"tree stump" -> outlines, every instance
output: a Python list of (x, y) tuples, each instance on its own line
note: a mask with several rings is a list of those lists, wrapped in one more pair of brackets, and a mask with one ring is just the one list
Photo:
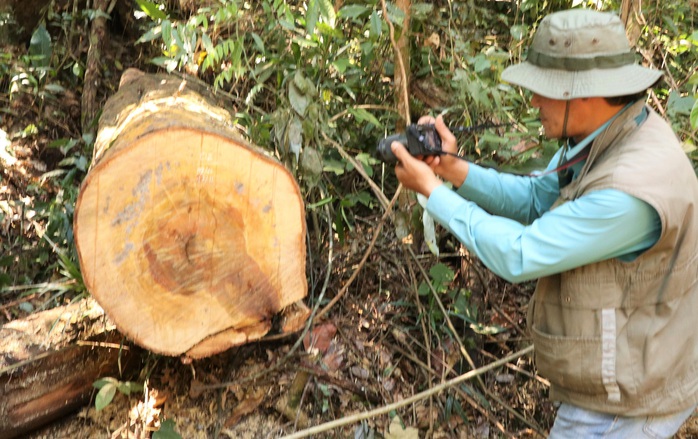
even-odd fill
[(142, 347), (157, 353), (202, 358), (262, 337), (272, 328), (272, 318), (295, 302), (300, 304), (307, 318), (307, 310), (300, 301), (308, 293), (305, 272), (305, 221), (303, 201), (295, 179), (282, 164), (239, 136), (230, 116), (204, 89), (173, 75), (149, 75), (130, 68), (124, 73), (118, 92), (108, 100), (100, 119), (93, 163), (86, 177), (76, 205), (74, 224), (75, 238), (85, 285), (120, 331)]

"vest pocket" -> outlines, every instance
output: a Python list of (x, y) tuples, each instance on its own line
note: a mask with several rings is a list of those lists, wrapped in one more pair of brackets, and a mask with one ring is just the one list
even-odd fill
[(602, 373), (602, 337), (568, 337), (556, 336), (542, 332), (534, 324), (531, 329), (531, 334), (535, 348), (535, 359), (538, 372), (554, 385), (566, 390), (589, 395), (607, 394)]

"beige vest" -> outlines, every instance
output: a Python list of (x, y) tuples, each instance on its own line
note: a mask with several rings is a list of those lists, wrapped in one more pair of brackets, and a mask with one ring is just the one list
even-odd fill
[(661, 220), (662, 230), (658, 242), (632, 262), (606, 260), (540, 279), (529, 308), (529, 326), (535, 347), (535, 358), (539, 373), (551, 381), (550, 399), (570, 403), (587, 409), (628, 416), (669, 414), (688, 408), (698, 402), (698, 179), (670, 127), (650, 108), (648, 118), (638, 127), (634, 119), (642, 110), (644, 104), (638, 103), (629, 108), (595, 139), (588, 159), (579, 176), (563, 190), (557, 204), (577, 198), (585, 193), (608, 188), (620, 190), (647, 202), (655, 208)]

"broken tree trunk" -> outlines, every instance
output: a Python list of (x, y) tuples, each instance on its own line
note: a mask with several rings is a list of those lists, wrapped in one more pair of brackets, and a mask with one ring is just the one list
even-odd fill
[(110, 376), (118, 379), (125, 370), (135, 363), (134, 348), (120, 344), (123, 338), (104, 317), (103, 310), (92, 299), (30, 315), (22, 320), (14, 320), (0, 327), (0, 438), (14, 438), (63, 416), (83, 406), (88, 402), (95, 391), (92, 385), (98, 378)]
[(85, 285), (120, 331), (136, 343), (156, 353), (202, 358), (262, 337), (270, 330), (273, 316), (306, 296), (304, 204), (296, 181), (283, 165), (246, 141), (235, 131), (230, 114), (219, 106), (204, 89), (173, 75), (149, 75), (129, 68), (123, 75), (119, 91), (107, 101), (100, 120), (93, 164), (81, 188), (74, 219), (75, 238)]

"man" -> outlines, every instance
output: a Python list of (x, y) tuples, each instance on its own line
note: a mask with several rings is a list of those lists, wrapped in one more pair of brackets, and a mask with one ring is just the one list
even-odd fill
[[(565, 141), (546, 171), (537, 176), (514, 176), (490, 171), (450, 155), (415, 158), (397, 141), (391, 147), (399, 161), (395, 173), (404, 186), (428, 197), (427, 210), (496, 274), (512, 282), (539, 278), (527, 318), (539, 373), (551, 381), (550, 398), (560, 403), (550, 438), (670, 438), (693, 412), (698, 402), (698, 325), (695, 320), (698, 303), (698, 180), (673, 131), (643, 100), (645, 92), (663, 73), (636, 64), (620, 20), (614, 14), (577, 9), (552, 14), (542, 19), (524, 63), (506, 68), (502, 79), (533, 92), (532, 105), (538, 108), (546, 136)], [(419, 123), (435, 123), (445, 152), (456, 153), (456, 139), (440, 118), (423, 117)], [(451, 182), (455, 189), (446, 188), (441, 179)]]

